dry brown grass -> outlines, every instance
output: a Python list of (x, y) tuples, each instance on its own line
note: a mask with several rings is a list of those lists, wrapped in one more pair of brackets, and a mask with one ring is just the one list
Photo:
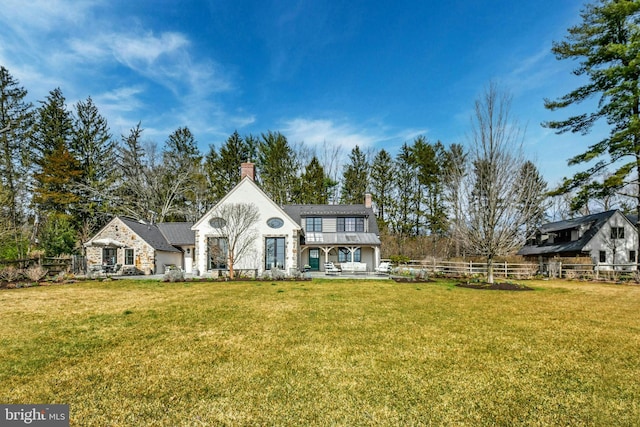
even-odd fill
[(640, 417), (640, 315), (640, 287), (566, 282), (531, 282), (536, 292), (496, 292), (455, 288), (452, 283), (396, 284), (390, 281), (346, 281), (214, 283), (165, 283), (123, 281), (107, 283), (85, 283), (0, 292), (2, 330), (0, 334), (0, 401), (7, 403), (70, 403), (73, 426), (177, 425), (635, 425)]

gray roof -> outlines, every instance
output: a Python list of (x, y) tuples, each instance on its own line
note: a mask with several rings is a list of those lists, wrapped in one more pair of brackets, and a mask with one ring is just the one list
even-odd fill
[(142, 239), (155, 249), (159, 251), (172, 252), (181, 252), (181, 251), (169, 243), (156, 224), (151, 224), (134, 220), (126, 217), (119, 217), (119, 219), (135, 232)]
[(194, 223), (190, 222), (167, 222), (163, 223), (158, 223), (157, 226), (162, 234), (171, 245), (178, 246), (191, 246), (195, 245), (195, 231), (190, 230)]
[(520, 255), (541, 255), (548, 254), (577, 253), (582, 252), (584, 247), (596, 234), (609, 219), (615, 214), (616, 210), (608, 211), (567, 220), (545, 224), (539, 227), (539, 232), (543, 234), (554, 233), (564, 230), (571, 230), (583, 227), (585, 230), (580, 239), (568, 242), (548, 243), (544, 242), (539, 245), (526, 245), (517, 253)]
[(373, 233), (351, 232), (324, 233), (315, 232), (313, 233), (307, 233), (307, 237), (305, 243), (306, 246), (315, 246), (340, 245), (348, 246), (351, 245), (355, 246), (362, 245), (372, 245), (376, 246), (382, 244), (377, 234)]
[(292, 220), (296, 221), (302, 227), (302, 218), (310, 216), (325, 217), (349, 217), (351, 216), (366, 217), (368, 221), (367, 231), (371, 234), (378, 235), (379, 233), (375, 214), (372, 208), (367, 208), (364, 204), (346, 205), (303, 205), (298, 204), (294, 205), (284, 205), (282, 208)]

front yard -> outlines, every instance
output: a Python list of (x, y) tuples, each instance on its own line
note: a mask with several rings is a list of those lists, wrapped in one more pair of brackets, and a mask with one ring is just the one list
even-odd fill
[(527, 282), (534, 292), (485, 291), (454, 287), (452, 282), (398, 284), (392, 281), (342, 280), (316, 280), (306, 282), (162, 283), (147, 281), (120, 280), (0, 291), (0, 349), (0, 403), (68, 403), (73, 426), (188, 425), (637, 425), (640, 415), (640, 287), (570, 282)]

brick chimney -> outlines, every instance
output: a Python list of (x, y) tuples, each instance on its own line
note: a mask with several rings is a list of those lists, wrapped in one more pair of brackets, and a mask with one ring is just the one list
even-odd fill
[(370, 193), (366, 193), (364, 198), (364, 202), (365, 208), (371, 208), (372, 206), (372, 196)]
[(244, 179), (245, 176), (249, 177), (252, 181), (255, 181), (255, 164), (253, 163), (248, 162), (246, 163), (242, 163), (241, 166), (241, 179)]

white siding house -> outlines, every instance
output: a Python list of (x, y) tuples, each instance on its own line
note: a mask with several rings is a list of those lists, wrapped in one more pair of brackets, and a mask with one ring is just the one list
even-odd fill
[(231, 190), (222, 200), (193, 225), (192, 229), (195, 233), (195, 263), (197, 271), (201, 274), (215, 274), (228, 268), (226, 264), (226, 257), (215, 254), (214, 252), (226, 252), (225, 244), (220, 238), (220, 232), (215, 226), (220, 219), (219, 212), (221, 207), (229, 204), (250, 203), (254, 205), (257, 210), (259, 219), (255, 226), (256, 237), (249, 251), (234, 263), (234, 271), (250, 271), (261, 276), (265, 271), (276, 269), (283, 271), (287, 274), (301, 269), (298, 264), (299, 254), (299, 246), (301, 227), (294, 221), (258, 187), (254, 181), (254, 170), (252, 164), (243, 164), (243, 177), (238, 185)]
[(573, 257), (577, 256), (590, 257), (594, 264), (616, 264), (637, 263), (638, 257), (638, 232), (634, 223), (619, 211), (613, 210), (568, 220), (545, 224), (539, 228), (535, 241), (528, 242), (518, 253), (528, 258), (543, 259), (548, 259), (556, 257)]

